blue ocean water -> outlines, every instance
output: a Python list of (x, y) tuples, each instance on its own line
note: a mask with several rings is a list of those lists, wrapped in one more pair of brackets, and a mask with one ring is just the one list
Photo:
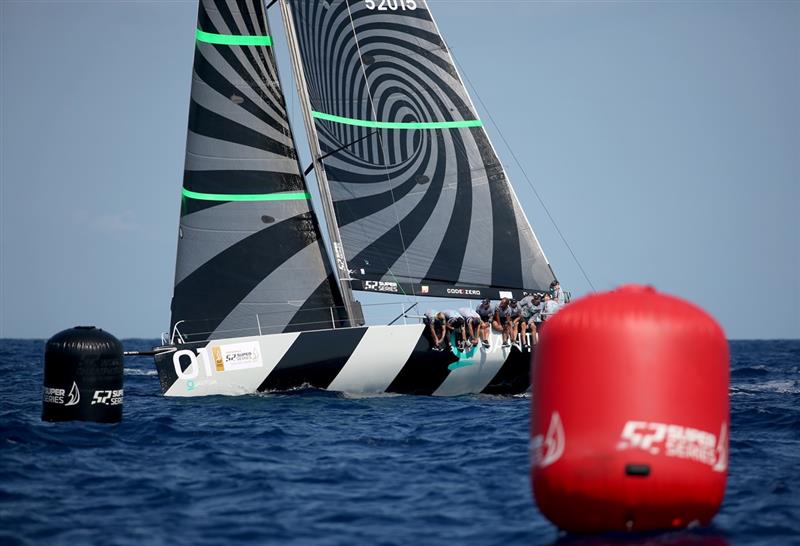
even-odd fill
[[(587, 538), (563, 536), (538, 513), (531, 498), (528, 475), (528, 398), (478, 396), (443, 399), (409, 396), (358, 398), (311, 390), (291, 394), (177, 399), (162, 398), (152, 362), (144, 357), (126, 360), (124, 421), (118, 425), (75, 423), (50, 424), (40, 422), (43, 341), (0, 340), (0, 544), (194, 544), (487, 544), (800, 544), (800, 341), (732, 341), (732, 426), (730, 472), (725, 503), (711, 528), (644, 536)], [(127, 340), (126, 349), (149, 349), (156, 341)]]

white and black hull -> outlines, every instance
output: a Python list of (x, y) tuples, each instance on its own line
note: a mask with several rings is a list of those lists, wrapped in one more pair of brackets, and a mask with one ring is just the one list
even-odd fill
[(494, 333), (490, 349), (476, 348), (466, 351), (434, 351), (422, 324), (335, 329), (226, 339), (208, 341), (203, 345), (179, 345), (164, 347), (155, 358), (163, 394), (167, 396), (237, 395), (250, 393), (284, 391), (305, 387), (359, 394), (379, 394), (386, 393), (449, 396), (479, 393), (511, 395), (525, 392), (529, 386), (530, 353), (514, 347), (502, 348), (500, 337)]

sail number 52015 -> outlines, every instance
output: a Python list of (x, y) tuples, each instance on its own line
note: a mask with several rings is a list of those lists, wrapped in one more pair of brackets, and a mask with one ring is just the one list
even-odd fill
[(365, 0), (366, 7), (371, 10), (386, 11), (393, 10), (391, 11), (404, 10), (415, 10), (418, 6), (418, 2), (414, 0)]

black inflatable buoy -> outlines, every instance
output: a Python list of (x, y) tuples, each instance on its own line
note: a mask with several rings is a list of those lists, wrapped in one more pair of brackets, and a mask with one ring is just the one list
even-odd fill
[(79, 326), (58, 333), (48, 340), (45, 350), (42, 421), (67, 421), (76, 420), (112, 423), (121, 421), (123, 402), (123, 348), (121, 342), (112, 335), (92, 326)]

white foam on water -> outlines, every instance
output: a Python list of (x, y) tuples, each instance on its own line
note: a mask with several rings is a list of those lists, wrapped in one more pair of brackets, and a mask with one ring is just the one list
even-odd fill
[(780, 380), (772, 380), (738, 387), (737, 394), (745, 394), (765, 392), (771, 392), (781, 394), (800, 394), (800, 382), (794, 380), (782, 379)]
[(130, 368), (124, 368), (125, 375), (138, 376), (152, 376), (157, 375), (157, 371), (153, 370), (138, 369)]
[(381, 398), (390, 398), (404, 395), (397, 393), (390, 393), (386, 392), (382, 393), (354, 393), (342, 392), (340, 394), (342, 398), (349, 399), (353, 399), (358, 400), (358, 399)]

